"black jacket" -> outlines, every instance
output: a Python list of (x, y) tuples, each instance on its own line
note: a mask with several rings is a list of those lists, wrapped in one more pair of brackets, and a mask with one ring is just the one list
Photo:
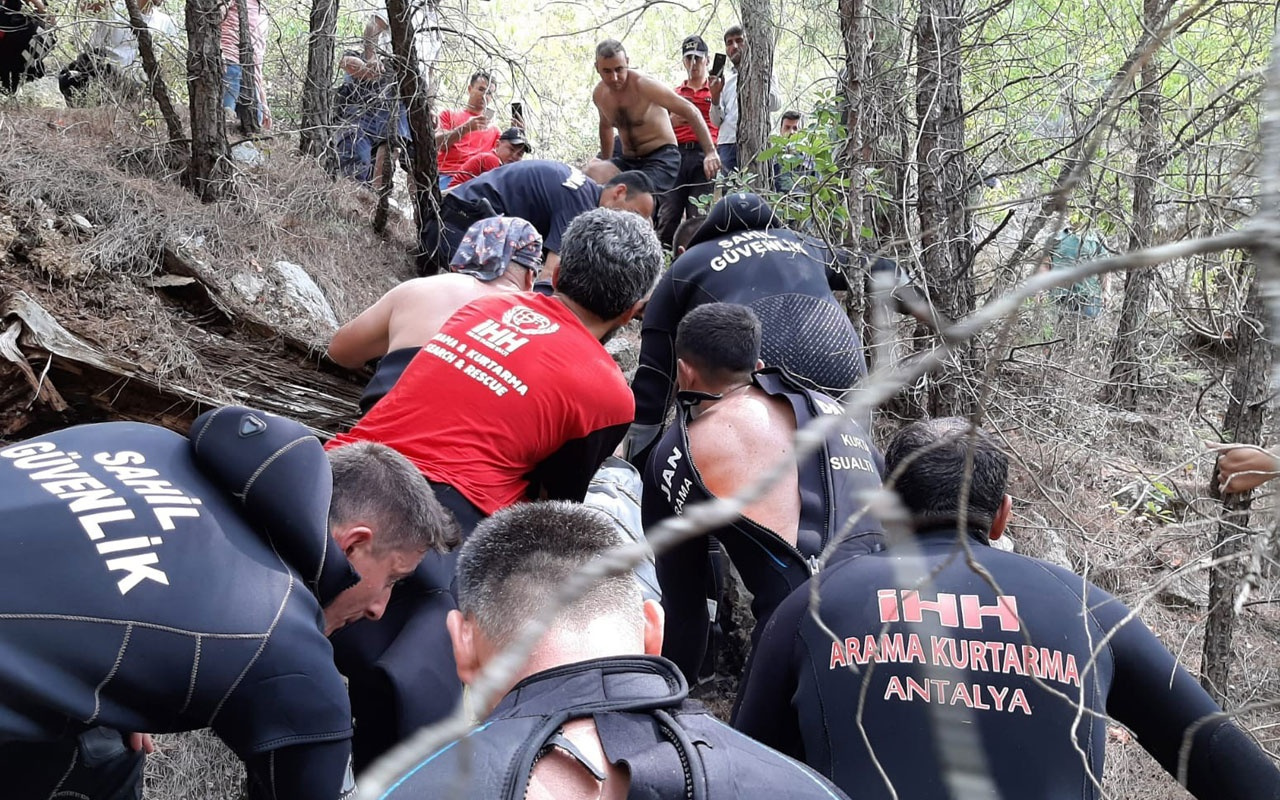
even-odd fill
[(768, 797), (772, 800), (834, 799), (845, 796), (811, 770), (742, 735), (685, 701), (689, 687), (670, 661), (641, 655), (594, 660), (561, 666), (532, 675), (515, 686), (476, 730), (423, 760), (382, 797), (404, 799), (437, 796), (457, 775), (467, 775), (466, 796), (491, 800), (524, 798), (534, 764), (565, 722), (592, 715), (606, 756), (612, 764), (625, 764), (630, 774), (630, 797), (679, 798), (706, 800)]
[[(249, 765), (252, 777), (278, 797), (337, 797), (346, 765), (351, 722), (347, 696), (323, 630), (321, 606), (359, 579), (329, 535), (327, 515), (333, 475), (319, 443), (302, 425), (263, 413), (233, 406), (200, 416), (187, 438), (155, 426), (120, 422), (70, 428), (0, 450), (0, 536), (5, 548), (0, 593), (0, 742), (71, 739), (90, 726), (159, 733), (210, 727)], [(298, 756), (313, 748), (325, 757), (307, 766)]]
[[(838, 532), (846, 536), (840, 555), (847, 558), (882, 548), (880, 522), (865, 512), (863, 494), (880, 486), (884, 462), (862, 427), (850, 420), (838, 427), (798, 468), (800, 514), (797, 542), (794, 547), (773, 531), (741, 515), (734, 523), (710, 532), (722, 544), (752, 596), (752, 610), (759, 629), (788, 594), (811, 577), (818, 556)], [(710, 622), (704, 589), (708, 581), (707, 537), (697, 537), (657, 556), (657, 569), (667, 621), (664, 654), (688, 674), (694, 674), (702, 661)], [(669, 516), (682, 514), (684, 506), (712, 499), (690, 454), (688, 430), (692, 408), (700, 401), (701, 395), (681, 395), (681, 414), (654, 448), (643, 475), (642, 512), (646, 530)], [(838, 401), (803, 386), (783, 370), (768, 367), (753, 374), (754, 384), (769, 395), (787, 400), (795, 416), (798, 430), (823, 415), (844, 413)]]
[[(1180, 749), (1189, 738), (1188, 787), (1197, 798), (1229, 800), (1280, 798), (1280, 771), (1231, 720), (1215, 716), (1221, 710), (1166, 648), (1123, 603), (1067, 570), (970, 540), (967, 554), (953, 528), (917, 534), (917, 553), (894, 548), (841, 563), (819, 576), (820, 615), (833, 634), (823, 632), (808, 614), (808, 585), (790, 596), (774, 614), (749, 664), (734, 718), (735, 727), (802, 760), (861, 798), (889, 798), (888, 779), (901, 797), (927, 800), (951, 796), (942, 776), (941, 748), (985, 754), (985, 770), (999, 796), (1070, 800), (1098, 798), (1109, 716), (1125, 726), (1168, 771), (1177, 774)], [(969, 553), (985, 574), (968, 566)], [(953, 735), (966, 730), (972, 741)], [(887, 778), (881, 779), (873, 753)]]

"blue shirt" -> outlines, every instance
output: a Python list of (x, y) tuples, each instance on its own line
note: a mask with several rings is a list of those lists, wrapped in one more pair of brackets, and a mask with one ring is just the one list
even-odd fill
[(563, 232), (579, 214), (598, 207), (602, 188), (578, 169), (559, 162), (547, 160), (521, 160), (484, 173), (452, 190), (451, 194), (468, 203), (486, 199), (498, 215), (524, 218), (542, 235), (545, 250), (559, 254)]

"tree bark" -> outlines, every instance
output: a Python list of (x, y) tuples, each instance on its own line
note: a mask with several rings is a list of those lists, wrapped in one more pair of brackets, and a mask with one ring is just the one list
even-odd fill
[(254, 44), (254, 32), (251, 26), (248, 10), (248, 0), (235, 0), (235, 6), (238, 17), (239, 43), (239, 57), (241, 72), (240, 86), (236, 104), (236, 112), (242, 132), (249, 136), (257, 135), (261, 129), (258, 119), (260, 103), (257, 90), (258, 82)]
[(140, 55), (147, 78), (148, 90), (158, 105), (172, 143), (185, 139), (183, 127), (170, 97), (167, 85), (161, 73), (155, 51), (153, 39), (136, 0), (124, 0), (131, 26), (138, 41)]
[[(975, 308), (975, 288), (972, 270), (972, 245), (966, 200), (969, 177), (964, 150), (964, 112), (961, 97), (961, 30), (963, 23), (963, 0), (923, 0), (915, 29), (917, 57), (916, 106), (919, 129), (917, 151), (918, 185), (917, 213), (921, 230), (922, 265), (933, 305), (949, 319), (962, 319)], [(967, 343), (958, 350), (950, 368), (939, 374), (930, 389), (929, 406), (933, 416), (965, 416), (971, 411), (972, 393), (966, 390), (966, 383), (976, 372), (972, 346)]]
[[(1206, 623), (1201, 675), (1201, 684), (1220, 705), (1227, 707), (1232, 644), (1237, 613), (1236, 598), (1246, 571), (1247, 538), (1253, 492), (1224, 496), (1216, 543), (1210, 555), (1218, 563), (1210, 569), (1209, 611)], [(1262, 281), (1255, 277), (1250, 289), (1242, 317), (1236, 330), (1237, 358), (1231, 396), (1223, 422), (1229, 440), (1246, 444), (1260, 445), (1269, 394), (1271, 359), (1270, 331), (1260, 289)], [(1211, 492), (1218, 497), (1216, 468), (1211, 483)]]
[[(1139, 139), (1137, 160), (1133, 182), (1133, 216), (1128, 249), (1137, 250), (1152, 244), (1155, 224), (1155, 186), (1164, 162), (1161, 129), (1161, 103), (1163, 83), (1158, 60), (1153, 52), (1141, 69), (1142, 86), (1138, 94)], [(1121, 317), (1113, 344), (1109, 378), (1101, 393), (1102, 401), (1130, 411), (1136, 410), (1141, 380), (1141, 363), (1139, 348), (1143, 342), (1141, 333), (1147, 314), (1153, 270), (1131, 270), (1126, 273)], [(1161, 0), (1144, 0), (1144, 23), (1149, 31), (1156, 31), (1164, 20)]]
[(434, 118), (416, 50), (414, 23), (410, 16), (411, 8), (408, 0), (386, 0), (401, 107), (407, 108), (410, 132), (413, 140), (411, 144), (411, 167), (414, 185), (413, 192), (416, 217), (421, 228), (422, 221), (430, 216), (438, 216), (441, 196), (438, 183)]
[(745, 46), (738, 75), (738, 94), (739, 116), (737, 134), (738, 162), (741, 169), (755, 174), (753, 185), (766, 186), (770, 184), (771, 169), (769, 164), (756, 164), (758, 154), (767, 148), (770, 131), (770, 96), (774, 59), (774, 28), (770, 0), (741, 0), (740, 7)]
[(218, 200), (227, 192), (231, 171), (221, 103), (223, 65), (219, 40), (220, 24), (228, 9), (228, 0), (186, 0), (185, 17), (188, 36), (188, 52), (187, 63), (192, 141), (191, 154), (187, 175), (189, 184), (195, 193), (206, 202)]
[(301, 107), (302, 127), (300, 133), (300, 152), (318, 159), (326, 170), (332, 172), (336, 170), (336, 157), (331, 140), (331, 128), (333, 116), (331, 82), (334, 71), (336, 24), (339, 4), (337, 0), (313, 0), (310, 16), (308, 42), (308, 57)]

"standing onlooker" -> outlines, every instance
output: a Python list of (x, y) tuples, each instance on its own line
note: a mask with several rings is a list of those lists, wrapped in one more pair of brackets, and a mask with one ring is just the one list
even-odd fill
[(804, 178), (815, 176), (815, 164), (812, 156), (796, 151), (791, 139), (799, 132), (802, 117), (799, 111), (789, 110), (782, 114), (780, 125), (779, 136), (787, 140), (773, 164), (773, 187), (777, 192), (785, 194), (793, 192)]
[[(719, 125), (718, 150), (724, 174), (738, 169), (737, 134), (739, 113), (738, 94), (738, 70), (745, 47), (744, 31), (740, 25), (735, 24), (726, 30), (724, 36), (725, 51), (732, 66), (727, 68), (727, 74), (722, 77), (713, 76), (710, 82), (712, 105), (711, 119)], [(771, 82), (769, 97), (769, 111), (777, 111), (780, 104)]]
[[(89, 40), (88, 47), (59, 73), (59, 87), (69, 105), (83, 105), (90, 87), (97, 78), (107, 89), (127, 95), (139, 93), (144, 80), (136, 35), (132, 29), (127, 13), (122, 9), (113, 9), (107, 18), (98, 22)], [(160, 3), (153, 0), (139, 0), (139, 10), (158, 47), (161, 39), (177, 37), (179, 30), (172, 18), (158, 7)]]
[(3, 0), (0, 4), (0, 93), (13, 93), (25, 81), (44, 77), (44, 59), (53, 45), (53, 34), (46, 31), (54, 26), (56, 20), (41, 0), (26, 0), (29, 10), (23, 8), (25, 0)]
[[(231, 0), (220, 28), (220, 45), (224, 64), (222, 104), (229, 120), (235, 119), (243, 77), (240, 17), (238, 7), (239, 0)], [(254, 83), (253, 91), (256, 101), (256, 118), (259, 125), (269, 130), (271, 126), (271, 119), (265, 93), (265, 83), (263, 71), (268, 20), (261, 7), (259, 0), (243, 0), (246, 4), (248, 23), (249, 47), (251, 55)]]
[(493, 150), (476, 154), (464, 162), (448, 186), (452, 188), (495, 168), (518, 161), (526, 154), (533, 152), (522, 128), (512, 126), (501, 134)]
[(499, 138), (499, 129), (492, 124), (492, 114), (486, 108), (487, 97), (492, 87), (490, 74), (484, 71), (477, 71), (471, 75), (468, 84), (466, 106), (460, 109), (447, 109), (440, 112), (435, 137), (437, 152), (440, 189), (446, 188), (465, 163), (473, 156), (493, 150)]
[[(671, 249), (676, 229), (685, 215), (693, 212), (691, 198), (713, 193), (714, 184), (705, 175), (702, 155), (696, 132), (690, 123), (673, 112), (671, 118), (680, 154), (680, 165), (674, 187), (659, 198), (657, 217), (657, 231), (664, 246)], [(688, 78), (675, 89), (676, 94), (691, 102), (697, 109), (708, 128), (713, 143), (717, 141), (718, 129), (710, 120), (711, 93), (708, 81), (708, 47), (703, 39), (696, 34), (686, 37), (681, 46), (683, 63)]]

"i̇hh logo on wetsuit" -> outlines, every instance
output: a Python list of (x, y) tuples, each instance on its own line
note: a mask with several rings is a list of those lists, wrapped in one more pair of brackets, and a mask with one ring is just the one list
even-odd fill
[(517, 305), (504, 312), (502, 316), (502, 323), (525, 335), (539, 335), (552, 334), (560, 328), (559, 324), (551, 321), (548, 317), (525, 306)]

